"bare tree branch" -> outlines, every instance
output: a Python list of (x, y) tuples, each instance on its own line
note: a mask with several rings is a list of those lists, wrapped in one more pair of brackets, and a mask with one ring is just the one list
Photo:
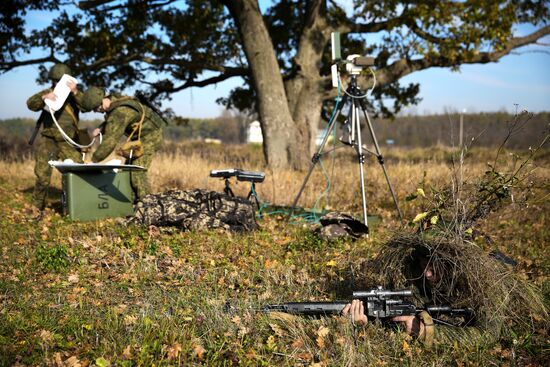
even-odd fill
[(503, 49), (499, 51), (489, 52), (479, 52), (469, 59), (451, 60), (443, 56), (435, 57), (426, 56), (421, 59), (412, 60), (402, 59), (396, 61), (384, 68), (377, 71), (377, 79), (380, 84), (388, 84), (397, 80), (413, 72), (435, 66), (440, 67), (449, 67), (456, 66), (460, 64), (467, 64), (495, 62), (504, 56), (510, 54), (512, 50), (533, 43), (538, 39), (550, 33), (550, 26), (546, 26), (524, 37), (517, 37), (511, 38)]
[[(93, 8), (97, 8), (101, 6), (116, 1), (114, 0), (84, 0), (79, 2), (78, 7), (83, 10), (88, 10)], [(156, 8), (164, 6), (173, 3), (179, 0), (165, 0), (167, 1), (157, 3), (152, 1), (148, 4), (148, 8)], [(119, 9), (127, 8), (131, 6), (128, 2), (127, 4), (112, 5), (114, 6), (107, 7), (100, 9), (103, 11), (111, 11)]]
[(104, 5), (108, 3), (114, 2), (116, 0), (81, 0), (83, 1), (79, 1), (78, 6), (80, 9), (85, 10), (98, 7), (102, 5)]
[(47, 62), (60, 63), (61, 61), (55, 57), (51, 53), (50, 55), (42, 58), (32, 59), (20, 61), (15, 60), (10, 62), (0, 62), (0, 70), (2, 73), (7, 72), (17, 67), (30, 65), (43, 63)]
[(406, 7), (401, 13), (401, 14), (393, 18), (378, 22), (360, 23), (353, 19), (347, 19), (346, 22), (335, 30), (344, 33), (373, 33), (381, 31), (389, 31), (398, 26), (411, 22), (411, 18), (414, 18), (414, 14)]
[(423, 39), (436, 44), (440, 44), (446, 39), (444, 38), (437, 37), (425, 31), (418, 26), (415, 20), (411, 20), (411, 21), (406, 22), (406, 24), (411, 30), (414, 33)]

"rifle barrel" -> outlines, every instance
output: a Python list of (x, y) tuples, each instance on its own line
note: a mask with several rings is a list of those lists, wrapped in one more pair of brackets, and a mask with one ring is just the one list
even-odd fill
[(263, 312), (283, 312), (292, 314), (316, 316), (321, 315), (325, 315), (340, 314), (345, 306), (350, 302), (348, 301), (336, 301), (332, 302), (294, 302), (275, 305), (268, 305), (264, 307)]

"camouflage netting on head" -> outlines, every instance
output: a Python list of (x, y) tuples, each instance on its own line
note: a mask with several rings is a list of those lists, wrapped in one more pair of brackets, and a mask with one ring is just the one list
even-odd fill
[[(473, 243), (459, 238), (453, 239), (431, 235), (406, 235), (397, 235), (385, 244), (374, 259), (362, 265), (359, 273), (365, 276), (363, 286), (378, 284), (394, 289), (414, 289), (417, 304), (451, 305), (455, 307), (469, 307), (474, 309), (476, 316), (475, 325), (497, 337), (512, 327), (532, 328), (533, 319), (545, 320), (548, 316), (540, 295), (533, 285), (521, 278), (512, 266), (507, 265), (485, 253), (482, 249)], [(422, 275), (426, 266), (431, 266), (435, 277), (430, 284)]]
[(171, 190), (164, 193), (147, 195), (136, 204), (134, 217), (129, 218), (128, 222), (136, 224), (162, 226), (174, 226), (186, 230), (210, 229), (219, 228), (234, 231), (250, 231), (258, 228), (255, 218), (255, 210), (251, 202), (242, 198), (232, 197), (222, 193), (198, 189), (189, 191)]

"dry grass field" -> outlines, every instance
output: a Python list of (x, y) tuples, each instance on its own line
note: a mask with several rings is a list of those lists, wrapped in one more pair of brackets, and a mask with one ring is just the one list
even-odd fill
[[(531, 331), (505, 336), (497, 344), (444, 345), (429, 351), (406, 335), (374, 324), (357, 328), (341, 317), (310, 319), (274, 319), (258, 312), (262, 305), (294, 300), (330, 300), (340, 296), (350, 264), (372, 258), (384, 242), (397, 230), (414, 230), (406, 224), (433, 204), (434, 195), (447, 186), (478, 183), (495, 160), (496, 149), (468, 149), (461, 163), (460, 152), (445, 147), (413, 150), (388, 149), (384, 153), (389, 174), (397, 192), (405, 221), (399, 222), (382, 171), (375, 159), (369, 158), (365, 167), (368, 211), (382, 219), (367, 239), (326, 243), (314, 236), (308, 223), (281, 220), (280, 214), (257, 219), (261, 229), (253, 233), (238, 234), (215, 231), (194, 232), (127, 226), (114, 219), (89, 222), (72, 222), (59, 213), (60, 174), (54, 173), (50, 198), (52, 207), (40, 222), (27, 216), (34, 178), (32, 159), (16, 162), (0, 161), (0, 199), (3, 210), (0, 221), (0, 365), (110, 366), (189, 365), (388, 366), (545, 365), (550, 358), (548, 330), (535, 325)], [(550, 154), (541, 150), (523, 169), (510, 188), (513, 198), (478, 222), (475, 242), (486, 250), (498, 249), (518, 261), (517, 271), (541, 290), (547, 306), (550, 300), (550, 199)], [(167, 144), (154, 161), (149, 173), (153, 191), (200, 188), (223, 191), (224, 181), (208, 177), (210, 169), (235, 168), (264, 171), (267, 179), (256, 187), (261, 201), (279, 205), (291, 205), (306, 173), (265, 169), (260, 147), (189, 144)], [(351, 150), (341, 150), (336, 157), (323, 157), (324, 172), (317, 166), (298, 205), (308, 208), (326, 203), (327, 176), (331, 182), (330, 209), (360, 213), (359, 167)], [(506, 174), (518, 168), (530, 152), (502, 152), (495, 169)], [(245, 182), (232, 182), (236, 195), (246, 195), (250, 187)], [(406, 202), (405, 198), (422, 187), (425, 197)], [(227, 300), (235, 307), (232, 313), (223, 312)]]

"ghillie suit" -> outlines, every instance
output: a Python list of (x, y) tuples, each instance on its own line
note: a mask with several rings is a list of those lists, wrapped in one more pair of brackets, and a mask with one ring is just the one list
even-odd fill
[[(474, 243), (457, 238), (424, 233), (415, 235), (407, 234), (395, 236), (381, 248), (376, 258), (360, 266), (359, 274), (370, 276), (370, 279), (365, 279), (361, 289), (377, 284), (393, 289), (413, 289), (418, 305), (451, 305), (455, 307), (469, 307), (475, 311), (474, 327), (454, 327), (437, 325), (434, 330), (434, 341), (444, 343), (458, 342), (471, 345), (481, 342), (491, 342), (510, 333), (511, 329), (533, 329), (533, 320), (545, 320), (548, 315), (540, 295), (535, 288), (517, 275), (514, 268), (487, 254)], [(424, 271), (429, 265), (436, 276), (430, 283), (423, 276)], [(447, 320), (454, 324), (458, 320)]]
[(234, 231), (250, 231), (258, 228), (255, 218), (255, 211), (251, 202), (243, 198), (233, 197), (217, 192), (196, 189), (191, 191), (171, 190), (164, 193), (147, 195), (137, 202), (134, 217), (128, 219), (128, 223), (161, 226), (174, 226), (186, 230), (212, 229), (217, 228)]

